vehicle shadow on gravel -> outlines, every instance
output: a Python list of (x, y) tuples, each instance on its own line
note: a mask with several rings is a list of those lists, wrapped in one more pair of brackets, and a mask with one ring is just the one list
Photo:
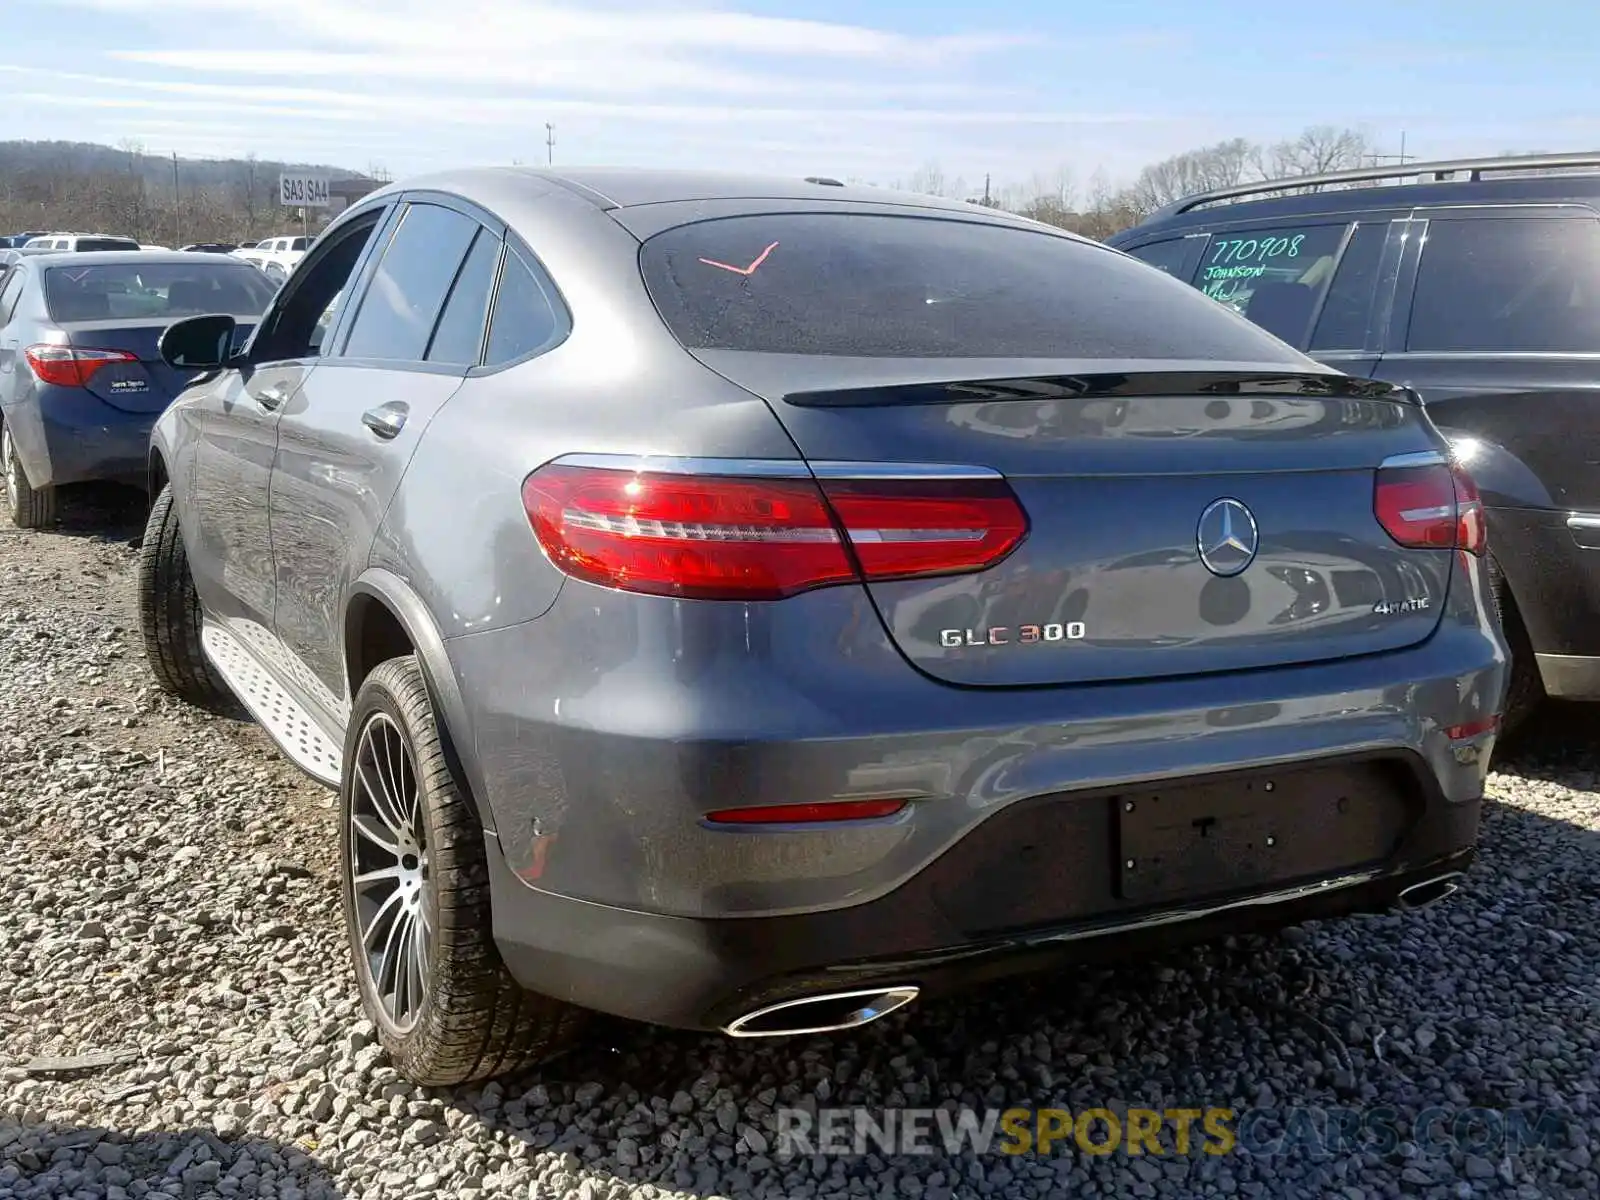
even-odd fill
[(51, 528), (28, 532), (87, 539), (110, 543), (137, 543), (142, 537), (150, 506), (148, 499), (140, 489), (112, 484), (92, 483), (63, 488), (60, 496), (56, 523)]
[(1571, 782), (1575, 770), (1595, 770), (1600, 764), (1600, 726), (1597, 722), (1597, 708), (1594, 704), (1546, 701), (1528, 727), (1499, 743), (1494, 754), (1491, 768), (1526, 778)]
[(92, 1195), (275, 1195), (278, 1200), (334, 1200), (342, 1195), (326, 1166), (302, 1148), (256, 1137), (228, 1142), (209, 1129), (128, 1132), (112, 1128), (41, 1122), (22, 1122), (0, 1112), (0, 1194), (24, 1199)]

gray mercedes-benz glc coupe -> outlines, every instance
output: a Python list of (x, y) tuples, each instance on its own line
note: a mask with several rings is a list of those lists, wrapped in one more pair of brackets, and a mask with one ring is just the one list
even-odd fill
[(984, 208), (832, 182), (635, 171), (482, 169), (386, 187), (335, 218), (236, 354), (231, 316), (195, 316), (164, 333), (167, 363), (201, 373), (156, 424), (139, 594), (150, 667), (167, 691), (213, 707), (241, 700), (292, 760), (341, 794), (343, 895), (361, 997), (399, 1067), (426, 1084), (482, 1078), (546, 1056), (574, 1038), (584, 1009), (747, 1037), (852, 1028), (947, 987), (1100, 951), (1438, 899), (1469, 864), (1506, 675), (1506, 652), (1485, 586), (1483, 516), (1474, 486), (1408, 391), (1331, 372), (1164, 273), (1095, 243)]

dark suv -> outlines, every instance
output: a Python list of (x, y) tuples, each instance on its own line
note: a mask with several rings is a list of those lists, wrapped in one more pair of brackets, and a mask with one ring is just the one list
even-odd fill
[(1478, 482), (1488, 509), (1493, 583), (1515, 659), (1505, 727), (1522, 722), (1544, 696), (1600, 701), (1600, 227), (1600, 155), (1546, 155), (1378, 168), (1242, 185), (1183, 199), (1109, 242), (1185, 281), (1330, 366), (1414, 388)]

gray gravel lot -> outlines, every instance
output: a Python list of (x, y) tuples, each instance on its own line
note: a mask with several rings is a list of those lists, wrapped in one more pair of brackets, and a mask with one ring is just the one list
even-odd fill
[[(1583, 711), (1552, 714), (1527, 750), (1498, 764), (1481, 859), (1465, 892), (1424, 914), (1356, 919), (983, 993), (891, 1018), (852, 1037), (754, 1045), (602, 1022), (585, 1048), (532, 1075), (479, 1089), (428, 1091), (401, 1083), (359, 1019), (337, 910), (332, 799), (281, 761), (254, 726), (198, 715), (156, 694), (142, 668), (130, 584), (142, 501), (99, 492), (68, 507), (66, 529), (42, 536), (0, 527), (0, 1197), (449, 1197), (854, 1196), (932, 1200), (950, 1196), (1596, 1196), (1600, 1187), (1589, 1146), (1599, 1133), (1600, 970), (1600, 796)], [(1096, 1156), (1061, 1147), (1051, 1154), (781, 1159), (774, 1138), (777, 1106), (931, 1107), (966, 1106), (1362, 1108), (1389, 1113), (1399, 1144), (1331, 1154)], [(1418, 1148), (1410, 1124), (1431, 1106), (1559, 1113), (1563, 1137), (1511, 1153)], [(104, 1051), (102, 1065), (39, 1061)]]

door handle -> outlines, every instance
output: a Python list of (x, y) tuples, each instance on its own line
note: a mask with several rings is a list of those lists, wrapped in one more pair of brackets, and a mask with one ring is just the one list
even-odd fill
[(280, 385), (266, 388), (254, 394), (254, 398), (259, 406), (269, 411), (274, 411), (284, 404), (289, 396), (289, 390)]
[(404, 428), (409, 412), (409, 406), (400, 402), (389, 402), (368, 410), (361, 414), (361, 422), (377, 436), (386, 440), (394, 438)]

